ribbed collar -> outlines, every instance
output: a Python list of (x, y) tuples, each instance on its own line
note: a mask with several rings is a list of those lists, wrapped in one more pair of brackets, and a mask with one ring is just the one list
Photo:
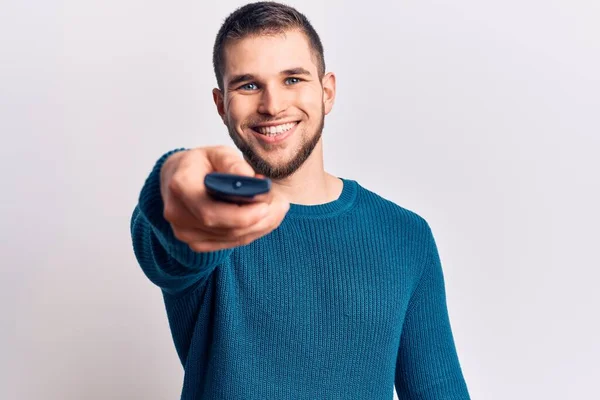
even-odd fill
[(305, 217), (312, 218), (316, 217), (319, 218), (335, 216), (340, 214), (352, 208), (355, 202), (357, 194), (357, 182), (353, 180), (350, 180), (338, 177), (343, 183), (343, 188), (339, 197), (335, 200), (327, 203), (316, 205), (303, 205), (292, 203), (285, 217), (300, 218)]

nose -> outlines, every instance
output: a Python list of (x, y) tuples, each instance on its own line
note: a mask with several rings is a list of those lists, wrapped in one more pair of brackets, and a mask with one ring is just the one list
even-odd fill
[(276, 116), (283, 111), (288, 107), (286, 97), (284, 92), (278, 89), (270, 88), (265, 87), (261, 95), (260, 102), (258, 109), (258, 113)]

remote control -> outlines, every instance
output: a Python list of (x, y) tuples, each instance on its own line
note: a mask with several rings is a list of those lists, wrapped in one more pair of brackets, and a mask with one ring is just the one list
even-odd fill
[(231, 174), (213, 172), (206, 175), (204, 182), (207, 192), (213, 199), (230, 203), (241, 204), (250, 203), (255, 201), (255, 196), (269, 192), (271, 188), (271, 180), (267, 178), (258, 178), (246, 176)]

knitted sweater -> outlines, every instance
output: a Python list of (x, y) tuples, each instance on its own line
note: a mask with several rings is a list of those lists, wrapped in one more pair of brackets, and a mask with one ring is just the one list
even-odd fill
[(439, 400), (462, 400), (470, 398), (458, 359), (448, 314), (442, 268), (434, 239), (428, 223), (420, 216), (387, 200), (364, 188), (353, 180), (343, 179), (343, 190), (337, 201), (311, 206), (292, 204), (281, 225), (269, 234), (245, 246), (212, 252), (198, 253), (176, 239), (163, 215), (163, 204), (160, 193), (160, 169), (169, 152), (158, 160), (143, 187), (130, 224), (134, 252), (145, 276), (161, 289), (174, 344), (184, 370), (181, 399), (241, 400), (268, 399), (341, 399), (392, 400), (395, 385), (400, 399)]

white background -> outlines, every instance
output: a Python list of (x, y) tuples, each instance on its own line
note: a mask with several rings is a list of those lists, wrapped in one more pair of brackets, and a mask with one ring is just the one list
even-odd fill
[[(337, 72), (338, 92), (333, 112), (326, 118), (324, 136), (327, 171), (351, 179), (424, 217), (432, 226), (444, 267), (452, 325), (464, 373), (473, 399), (599, 399), (600, 337), (598, 282), (600, 134), (600, 2), (593, 0), (503, 0), (324, 2), (315, 0), (290, 2), (309, 17), (324, 42), (327, 70)], [(171, 148), (231, 143), (212, 101), (211, 89), (216, 85), (211, 62), (213, 41), (223, 19), (243, 2), (117, 0), (7, 1), (0, 12), (1, 235), (0, 399), (178, 399), (183, 374), (171, 338), (160, 292), (144, 277), (133, 256), (128, 221), (142, 185), (156, 158)]]

